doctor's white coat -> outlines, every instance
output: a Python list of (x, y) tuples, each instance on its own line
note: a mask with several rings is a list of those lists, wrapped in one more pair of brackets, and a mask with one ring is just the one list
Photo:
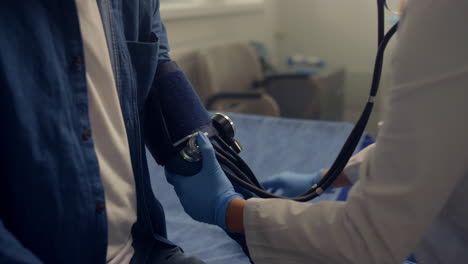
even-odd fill
[(390, 90), (384, 124), (376, 144), (371, 146), (353, 158), (344, 171), (354, 183), (347, 202), (300, 203), (274, 199), (270, 200), (252, 199), (247, 202), (244, 214), (244, 223), (248, 246), (255, 264), (338, 263), (401, 263), (413, 252), (419, 263), (468, 263), (468, 14), (468, 0), (418, 0), (410, 2), (399, 30), (399, 39), (393, 60), (393, 86)]

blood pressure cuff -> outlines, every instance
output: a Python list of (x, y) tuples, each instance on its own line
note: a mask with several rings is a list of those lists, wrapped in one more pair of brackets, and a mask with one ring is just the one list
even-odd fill
[(153, 85), (145, 102), (143, 123), (145, 138), (145, 143), (159, 165), (164, 165), (181, 150), (173, 145), (174, 143), (187, 136), (197, 131), (202, 127), (206, 127), (211, 125), (211, 119), (209, 115), (187, 77), (174, 61), (168, 61), (159, 65)]

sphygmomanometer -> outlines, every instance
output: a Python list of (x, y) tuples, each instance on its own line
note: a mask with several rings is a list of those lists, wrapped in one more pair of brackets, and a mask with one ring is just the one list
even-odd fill
[(369, 97), (362, 114), (331, 167), (321, 181), (302, 194), (296, 197), (282, 197), (267, 192), (261, 185), (250, 168), (239, 155), (243, 148), (235, 138), (235, 125), (229, 117), (220, 113), (210, 116), (184, 74), (173, 61), (168, 61), (158, 67), (157, 81), (158, 86), (153, 88), (148, 95), (144, 110), (145, 119), (152, 121), (144, 123), (144, 132), (154, 135), (159, 135), (145, 142), (157, 163), (164, 166), (168, 170), (179, 175), (192, 176), (198, 173), (202, 169), (201, 156), (196, 143), (196, 134), (200, 132), (205, 133), (212, 143), (216, 153), (216, 157), (228, 178), (237, 185), (263, 198), (282, 198), (300, 201), (308, 201), (318, 196), (331, 186), (348, 162), (361, 138), (368, 121), (374, 105), (381, 77), (382, 71), (384, 52), (389, 41), (397, 30), (398, 24), (395, 24), (385, 35), (384, 28), (385, 20), (384, 15), (386, 0), (378, 0), (378, 48), (370, 93)]

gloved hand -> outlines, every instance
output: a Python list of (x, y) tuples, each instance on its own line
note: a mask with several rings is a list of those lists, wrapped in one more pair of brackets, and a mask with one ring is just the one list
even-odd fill
[(320, 170), (311, 174), (306, 174), (298, 173), (290, 171), (285, 171), (278, 174), (272, 176), (260, 184), (268, 191), (274, 194), (289, 197), (295, 197), (303, 193), (319, 182), (323, 178), (322, 171), (324, 170)]
[(234, 191), (233, 187), (217, 161), (213, 147), (210, 141), (202, 132), (197, 135), (197, 143), (202, 156), (202, 170), (196, 175), (187, 177), (174, 174), (166, 170), (165, 172), (168, 182), (173, 185), (175, 190), (186, 213), (190, 215), (193, 219), (210, 224), (214, 224), (226, 229), (226, 211), (228, 206), (232, 199), (242, 196)]

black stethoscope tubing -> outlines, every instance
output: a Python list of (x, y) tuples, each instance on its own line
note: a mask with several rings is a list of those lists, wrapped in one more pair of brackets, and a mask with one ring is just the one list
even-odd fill
[(275, 198), (288, 199), (301, 202), (308, 201), (317, 197), (333, 184), (348, 162), (357, 146), (361, 138), (373, 109), (381, 78), (385, 50), (389, 42), (396, 32), (398, 28), (398, 23), (393, 26), (385, 35), (384, 26), (384, 9), (386, 5), (385, 0), (378, 0), (378, 48), (369, 98), (363, 112), (331, 167), (321, 181), (304, 193), (296, 197), (287, 197), (275, 195), (268, 192), (263, 188), (249, 167), (226, 142), (218, 136), (215, 137), (215, 142), (220, 145), (213, 144), (216, 152), (216, 156), (224, 171), (229, 179), (249, 191), (263, 198)]

